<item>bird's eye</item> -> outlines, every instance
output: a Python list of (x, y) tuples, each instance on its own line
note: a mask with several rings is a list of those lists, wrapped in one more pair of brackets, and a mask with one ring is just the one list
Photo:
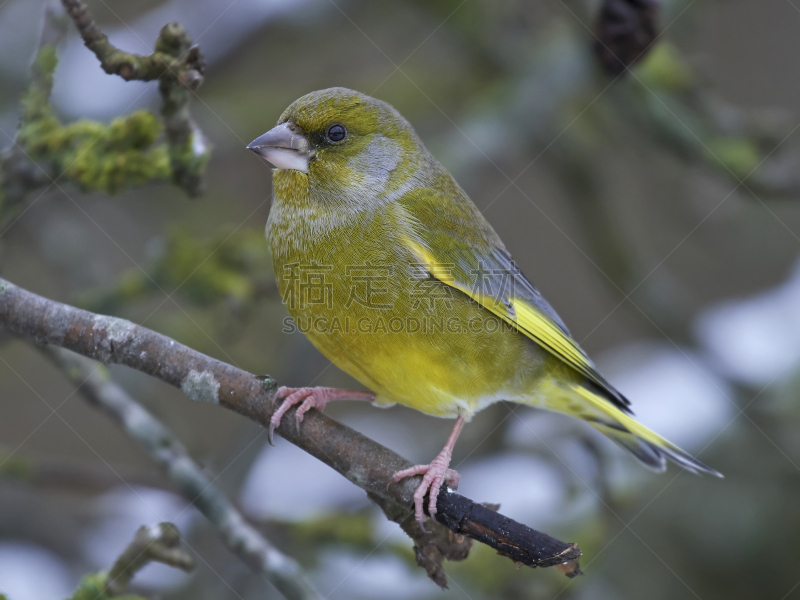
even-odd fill
[(340, 124), (334, 124), (329, 126), (326, 132), (326, 137), (332, 142), (339, 142), (345, 139), (347, 132), (346, 128)]

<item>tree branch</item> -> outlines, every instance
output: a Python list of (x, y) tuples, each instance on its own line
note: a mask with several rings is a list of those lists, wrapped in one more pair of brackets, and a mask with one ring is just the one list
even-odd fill
[[(68, 21), (61, 11), (46, 10), (43, 30), (32, 70), (31, 83), (22, 97), (20, 127), (11, 147), (0, 152), (0, 206), (5, 214), (21, 204), (30, 192), (56, 184), (60, 179), (73, 182), (88, 190), (101, 190), (113, 194), (131, 185), (170, 179), (192, 197), (202, 192), (202, 177), (211, 154), (211, 146), (189, 115), (189, 98), (202, 82), (205, 65), (198, 47), (192, 45), (187, 33), (178, 23), (170, 23), (161, 30), (153, 54), (140, 56), (116, 49), (99, 29), (84, 4), (76, 0), (61, 0), (87, 45), (97, 56), (106, 72), (120, 75), (127, 80), (157, 81), (162, 99), (161, 119), (147, 111), (137, 111), (107, 124), (85, 119), (62, 125), (49, 101), (57, 58), (56, 47), (65, 31)], [(165, 143), (157, 143), (163, 129)]]
[(208, 158), (209, 146), (202, 133), (191, 118), (188, 107), (191, 92), (197, 89), (204, 81), (205, 63), (199, 47), (192, 44), (188, 34), (179, 23), (169, 23), (163, 27), (156, 42), (154, 52), (146, 56), (125, 52), (113, 46), (99, 28), (85, 3), (80, 0), (62, 0), (62, 4), (74, 22), (86, 46), (95, 54), (106, 73), (118, 75), (126, 80), (158, 81), (162, 104), (161, 112), (169, 151), (173, 181), (193, 196), (201, 192), (202, 176)]
[[(299, 428), (294, 425), (293, 408), (276, 431), (287, 440), (330, 466), (367, 492), (368, 496), (380, 506), (389, 519), (398, 523), (415, 542), (417, 554), (430, 559), (422, 565), (441, 586), (447, 581), (440, 565), (442, 559), (457, 560), (464, 559), (468, 552), (464, 535), (487, 544), (516, 561), (532, 567), (543, 567), (568, 564), (564, 569), (571, 576), (580, 573), (577, 562), (580, 552), (576, 545), (561, 542), (500, 515), (479, 509), (479, 505), (443, 487), (438, 497), (436, 520), (449, 528), (427, 521), (428, 533), (421, 533), (414, 523), (413, 494), (419, 482), (416, 477), (395, 483), (391, 479), (394, 472), (411, 466), (408, 461), (372, 440), (316, 411), (309, 411)], [(179, 388), (192, 400), (216, 403), (267, 426), (277, 404), (275, 398), (277, 383), (267, 376), (263, 382), (249, 373), (195, 351), (167, 337), (122, 319), (95, 314), (40, 297), (0, 278), (0, 321), (13, 333), (36, 341), (56, 345), (102, 362), (124, 364)]]
[[(122, 600), (144, 600), (137, 595), (126, 594), (129, 583), (138, 571), (150, 563), (156, 562), (189, 572), (195, 568), (194, 559), (180, 547), (180, 533), (173, 523), (163, 522), (151, 527), (142, 526), (138, 529), (133, 539), (116, 560), (110, 570), (85, 575), (69, 600), (111, 600), (116, 597)], [(6, 600), (6, 597), (0, 594), (0, 600)]]
[(195, 568), (194, 559), (180, 548), (180, 535), (176, 526), (171, 523), (165, 522), (152, 527), (140, 526), (131, 542), (117, 559), (108, 574), (106, 581), (106, 590), (113, 596), (122, 595), (126, 591), (131, 580), (136, 573), (151, 562), (159, 562), (188, 572)]
[(61, 349), (48, 346), (43, 348), (43, 352), (64, 371), (90, 403), (107, 414), (149, 453), (153, 459), (164, 467), (170, 477), (187, 499), (199, 509), (219, 531), (227, 547), (257, 573), (262, 574), (289, 600), (314, 600), (319, 598), (297, 562), (282, 553), (249, 524), (218, 487), (214, 485), (172, 432), (111, 379), (107, 369), (101, 368), (81, 357)]

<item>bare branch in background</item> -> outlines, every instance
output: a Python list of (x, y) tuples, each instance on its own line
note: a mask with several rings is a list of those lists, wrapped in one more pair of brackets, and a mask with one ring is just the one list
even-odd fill
[(297, 562), (282, 553), (249, 524), (223, 493), (193, 460), (186, 449), (172, 432), (111, 379), (107, 369), (75, 354), (58, 348), (44, 347), (45, 354), (61, 368), (90, 403), (110, 416), (127, 434), (141, 445), (155, 461), (162, 465), (186, 498), (196, 506), (219, 531), (227, 547), (257, 573), (265, 576), (288, 600), (313, 600), (319, 598)]
[[(70, 600), (109, 600), (124, 595), (125, 600), (143, 600), (138, 596), (125, 593), (132, 579), (142, 568), (151, 563), (161, 563), (188, 572), (195, 568), (194, 558), (181, 548), (180, 534), (175, 524), (163, 522), (149, 527), (143, 526), (138, 529), (133, 539), (116, 560), (110, 570), (84, 576)], [(0, 594), (0, 600), (7, 598)]]
[[(532, 567), (545, 567), (568, 563), (567, 572), (577, 574), (578, 547), (547, 536), (488, 509), (480, 510), (481, 505), (443, 488), (438, 497), (436, 520), (448, 528), (428, 520), (426, 524), (436, 539), (414, 527), (413, 494), (418, 484), (414, 477), (394, 484), (393, 473), (410, 466), (408, 461), (372, 440), (316, 411), (308, 412), (300, 428), (295, 427), (292, 410), (276, 431), (284, 438), (330, 466), (367, 492), (368, 496), (380, 506), (389, 519), (398, 523), (413, 539), (418, 551), (434, 561), (426, 564), (429, 575), (441, 585), (447, 580), (441, 567), (436, 568), (437, 550), (445, 560), (460, 560), (467, 556), (461, 534), (496, 548), (499, 553)], [(10, 332), (46, 344), (53, 344), (105, 363), (124, 364), (180, 388), (191, 400), (217, 403), (266, 426), (276, 407), (276, 382), (267, 376), (265, 382), (242, 370), (197, 352), (167, 337), (122, 319), (98, 315), (43, 298), (0, 278), (0, 320)]]
[(125, 593), (131, 580), (137, 572), (150, 563), (157, 562), (189, 572), (195, 568), (195, 563), (192, 557), (180, 548), (180, 535), (176, 526), (171, 523), (166, 522), (150, 527), (142, 526), (136, 533), (133, 540), (114, 563), (107, 576), (106, 590), (114, 597)]

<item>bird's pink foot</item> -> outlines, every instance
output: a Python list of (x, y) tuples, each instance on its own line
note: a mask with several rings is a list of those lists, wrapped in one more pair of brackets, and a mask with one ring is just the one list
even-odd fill
[(314, 408), (322, 411), (326, 404), (331, 401), (345, 399), (374, 401), (375, 393), (364, 391), (356, 391), (322, 387), (313, 387), (291, 388), (281, 386), (276, 393), (276, 399), (284, 398), (283, 403), (272, 415), (268, 432), (268, 442), (273, 445), (273, 432), (279, 425), (284, 414), (292, 407), (299, 404), (295, 417), (298, 428), (303, 420), (305, 413)]
[(425, 520), (423, 505), (425, 494), (429, 492), (428, 512), (433, 519), (437, 511), (436, 506), (437, 498), (442, 485), (446, 481), (455, 490), (458, 486), (460, 476), (458, 472), (448, 467), (451, 459), (451, 451), (447, 447), (428, 465), (417, 465), (407, 469), (396, 472), (393, 476), (393, 480), (397, 482), (407, 477), (424, 474), (422, 482), (414, 493), (415, 517), (421, 527)]

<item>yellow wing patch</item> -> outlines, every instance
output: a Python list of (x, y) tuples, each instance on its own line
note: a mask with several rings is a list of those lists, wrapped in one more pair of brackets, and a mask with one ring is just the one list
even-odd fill
[(507, 303), (498, 298), (485, 295), (459, 281), (455, 281), (452, 275), (452, 269), (439, 263), (427, 248), (406, 237), (404, 241), (420, 261), (436, 279), (461, 291), (485, 308), (508, 323), (514, 326), (522, 333), (577, 371), (604, 388), (608, 386), (573, 339), (567, 336), (552, 319), (526, 300), (515, 297), (509, 298)]
[(592, 364), (575, 342), (569, 337), (546, 315), (523, 299), (514, 298), (511, 300), (516, 316), (514, 321), (522, 332), (581, 373), (595, 381), (598, 377)]

